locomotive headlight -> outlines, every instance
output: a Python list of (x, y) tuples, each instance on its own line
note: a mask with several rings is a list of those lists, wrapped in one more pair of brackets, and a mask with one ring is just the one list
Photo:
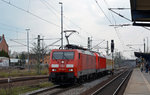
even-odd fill
[(51, 67), (55, 67), (53, 68), (58, 67), (60, 66), (57, 64), (52, 64)]
[(69, 68), (71, 67), (72, 68), (75, 66), (72, 64), (67, 64), (66, 67)]
[(69, 71), (73, 71), (73, 69), (69, 69)]
[(56, 69), (52, 69), (52, 71), (56, 71)]

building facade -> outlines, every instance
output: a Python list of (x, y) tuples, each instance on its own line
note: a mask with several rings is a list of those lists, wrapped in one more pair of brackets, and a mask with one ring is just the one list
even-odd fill
[[(37, 61), (38, 59), (37, 59), (37, 55), (36, 54), (31, 54), (29, 55), (29, 64), (37, 64), (38, 61)], [(39, 60), (41, 64), (43, 63), (43, 64), (49, 64), (50, 63), (50, 55), (47, 54), (47, 55), (44, 56), (44, 61), (42, 60), (42, 58), (40, 58), (40, 60)], [(43, 61), (43, 62), (42, 62)]]
[(7, 54), (8, 52), (8, 43), (7, 45), (4, 35), (4, 33), (1, 37), (0, 35), (0, 51), (4, 50)]

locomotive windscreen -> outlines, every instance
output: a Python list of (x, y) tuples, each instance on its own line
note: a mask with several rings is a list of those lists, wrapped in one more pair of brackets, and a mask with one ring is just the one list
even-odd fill
[(53, 52), (53, 57), (51, 58), (56, 59), (74, 59), (74, 52), (62, 51), (57, 51)]

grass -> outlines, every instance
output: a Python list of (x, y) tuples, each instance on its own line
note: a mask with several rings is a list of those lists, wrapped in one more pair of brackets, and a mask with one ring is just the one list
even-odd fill
[(5, 89), (0, 89), (0, 95), (17, 95), (25, 93), (32, 91), (37, 90), (41, 88), (43, 88), (52, 86), (54, 85), (50, 82), (43, 82), (45, 83), (41, 83), (37, 85), (31, 86), (25, 86), (15, 87), (8, 89), (9, 88)]
[[(13, 77), (23, 76), (27, 76), (40, 75), (36, 73), (38, 72), (34, 69), (33, 69), (29, 72), (27, 69), (23, 70), (19, 70), (16, 69), (12, 70), (8, 70), (0, 71), (0, 78), (4, 78)], [(40, 76), (41, 75), (48, 75), (48, 69), (45, 69), (41, 70)]]

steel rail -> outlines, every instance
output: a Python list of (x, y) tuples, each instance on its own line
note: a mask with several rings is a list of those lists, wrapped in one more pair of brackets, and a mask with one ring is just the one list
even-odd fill
[(100, 88), (93, 92), (91, 95), (97, 95), (100, 91), (106, 87), (111, 83), (121, 76), (122, 75), (127, 72), (127, 70), (117, 76), (107, 83)]
[(32, 80), (43, 79), (48, 78), (47, 74), (46, 76), (36, 76), (24, 77), (12, 78), (0, 79), (0, 84), (9, 83), (16, 82), (25, 81)]
[(121, 83), (113, 94), (113, 95), (117, 95), (119, 91), (125, 82), (129, 77), (132, 72), (132, 70), (131, 70), (124, 79)]
[(58, 87), (59, 87), (59, 85), (55, 85), (51, 87), (44, 88), (37, 90), (27, 93), (21, 95), (36, 95), (42, 93), (46, 91), (52, 90)]
[[(78, 84), (76, 85), (71, 86), (67, 87), (64, 87), (66, 88), (59, 86), (61, 85), (56, 85), (52, 87), (46, 88), (44, 88), (30, 92), (29, 92), (21, 95), (44, 95), (42, 94), (47, 93), (49, 95), (56, 95), (64, 92), (77, 87), (82, 86)], [(55, 90), (56, 90), (56, 91), (55, 92)]]

